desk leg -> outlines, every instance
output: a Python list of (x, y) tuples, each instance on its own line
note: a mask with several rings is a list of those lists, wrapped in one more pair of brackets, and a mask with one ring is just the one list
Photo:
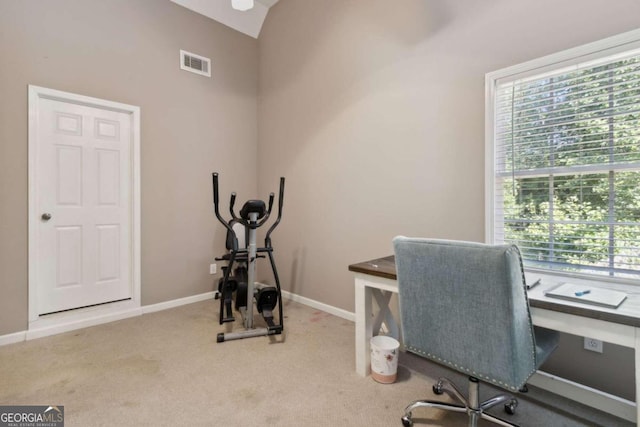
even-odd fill
[(372, 301), (371, 288), (365, 286), (365, 282), (360, 279), (356, 279), (355, 284), (355, 306), (356, 322), (355, 327), (356, 331), (355, 344), (356, 355), (355, 353), (356, 371), (360, 376), (367, 376), (370, 372), (370, 354), (369, 341), (372, 336)]
[(389, 291), (383, 291), (375, 288), (371, 290), (372, 294), (375, 298), (378, 305), (379, 311), (375, 317), (372, 328), (372, 332), (376, 335), (379, 334), (383, 323), (384, 323), (387, 328), (388, 334), (392, 337), (400, 340), (400, 334), (399, 327), (391, 312), (390, 305), (390, 301), (393, 293)]

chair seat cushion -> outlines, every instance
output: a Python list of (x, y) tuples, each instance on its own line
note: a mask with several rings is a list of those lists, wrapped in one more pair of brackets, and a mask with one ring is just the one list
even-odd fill
[(558, 345), (559, 337), (559, 333), (556, 331), (540, 327), (534, 327), (534, 332), (536, 347), (536, 369), (539, 368)]

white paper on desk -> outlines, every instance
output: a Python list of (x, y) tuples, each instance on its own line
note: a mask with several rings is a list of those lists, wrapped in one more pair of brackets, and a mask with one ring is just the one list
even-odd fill
[[(612, 308), (616, 308), (627, 298), (627, 294), (623, 292), (589, 286), (579, 285), (566, 282), (558, 285), (544, 292), (546, 296), (602, 306)], [(580, 295), (581, 293), (588, 290), (589, 293)]]

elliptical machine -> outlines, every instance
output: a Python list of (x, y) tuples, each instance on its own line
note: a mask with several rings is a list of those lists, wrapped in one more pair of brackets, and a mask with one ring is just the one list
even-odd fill
[[(223, 276), (219, 281), (216, 299), (220, 298), (220, 310), (219, 321), (221, 325), (235, 320), (233, 315), (232, 304), (235, 298), (235, 308), (242, 314), (244, 331), (217, 334), (217, 343), (230, 340), (262, 336), (281, 334), (283, 330), (283, 313), (280, 283), (273, 255), (273, 248), (271, 242), (271, 234), (281, 220), (285, 178), (281, 177), (280, 182), (277, 218), (268, 230), (266, 234), (264, 247), (257, 248), (257, 229), (266, 223), (271, 213), (274, 199), (274, 193), (270, 193), (267, 209), (263, 200), (249, 200), (242, 206), (239, 217), (234, 212), (236, 193), (231, 192), (230, 205), (231, 221), (226, 221), (219, 213), (218, 173), (212, 173), (215, 215), (227, 230), (226, 246), (229, 252), (215, 259), (227, 261), (227, 265), (223, 267)], [(258, 258), (265, 258), (264, 253), (268, 255), (275, 282), (275, 287), (256, 283), (256, 266)], [(266, 322), (267, 327), (255, 328), (253, 311), (254, 299), (258, 311)], [(273, 311), (278, 306), (278, 317), (275, 323)]]

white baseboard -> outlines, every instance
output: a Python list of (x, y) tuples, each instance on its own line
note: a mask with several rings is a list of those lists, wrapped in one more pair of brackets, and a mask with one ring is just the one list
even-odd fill
[[(0, 346), (16, 343), (62, 333), (137, 316), (173, 308), (210, 299), (214, 297), (214, 291), (155, 304), (139, 307), (133, 307), (129, 305), (121, 305), (120, 309), (110, 312), (104, 306), (94, 309), (89, 309), (81, 316), (72, 316), (68, 314), (61, 314), (62, 319), (53, 320), (49, 318), (32, 322), (29, 330), (9, 334), (0, 336)], [(286, 291), (282, 291), (283, 298), (306, 305), (350, 321), (355, 322), (355, 314), (351, 312), (323, 303)]]
[(184, 305), (203, 301), (209, 299), (213, 299), (214, 295), (213, 291), (205, 293), (191, 296), (168, 301), (145, 306), (141, 307), (143, 314), (151, 313), (168, 309), (173, 308)]
[(282, 291), (282, 296), (287, 299), (315, 308), (336, 316), (350, 321), (355, 322), (355, 313), (351, 312), (332, 306), (286, 291)]
[(24, 341), (26, 340), (26, 331), (20, 331), (22, 332), (13, 333), (5, 335), (0, 336), (0, 346), (7, 345)]

